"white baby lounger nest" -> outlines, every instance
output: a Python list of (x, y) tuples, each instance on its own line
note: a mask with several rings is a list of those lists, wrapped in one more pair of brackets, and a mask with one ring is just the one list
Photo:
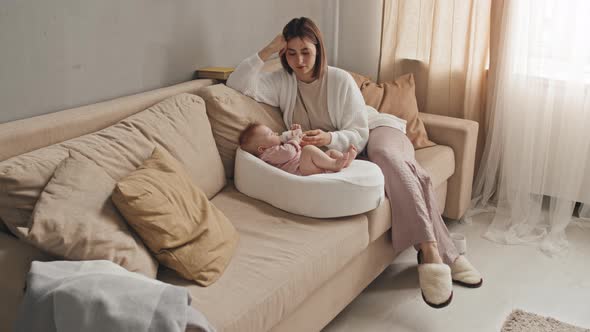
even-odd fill
[(234, 181), (236, 188), (243, 194), (266, 202), (278, 208), (291, 213), (316, 218), (332, 218), (360, 214), (377, 208), (384, 198), (384, 177), (378, 166), (368, 161), (354, 160), (350, 166), (337, 173), (318, 174), (309, 176), (301, 176), (290, 174), (267, 163), (238, 147), (236, 154)]

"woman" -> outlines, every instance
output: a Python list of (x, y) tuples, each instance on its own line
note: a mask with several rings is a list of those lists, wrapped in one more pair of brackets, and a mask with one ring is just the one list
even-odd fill
[[(405, 134), (405, 121), (388, 114), (380, 114), (374, 109), (366, 105), (358, 87), (352, 77), (344, 70), (327, 66), (322, 36), (318, 28), (310, 19), (303, 17), (291, 20), (284, 28), (266, 47), (243, 61), (228, 79), (227, 85), (261, 102), (280, 107), (285, 124), (289, 128), (294, 123), (300, 124), (306, 135), (301, 145), (311, 145), (344, 151), (352, 144), (360, 151), (366, 152), (370, 161), (376, 163), (384, 173), (386, 195), (398, 198), (390, 201), (392, 212), (392, 242), (395, 252), (399, 252), (413, 245), (418, 251), (420, 285), (425, 302), (436, 309), (449, 305), (452, 298), (452, 282), (454, 281), (469, 287), (479, 287), (483, 280), (478, 272), (455, 248), (436, 204), (435, 197), (429, 176), (418, 164), (415, 159), (413, 146)], [(264, 62), (277, 51), (284, 69), (271, 73), (261, 73)]]

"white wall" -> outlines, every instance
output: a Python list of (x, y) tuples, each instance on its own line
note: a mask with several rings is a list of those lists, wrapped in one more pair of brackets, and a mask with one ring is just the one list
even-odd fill
[(375, 80), (377, 79), (380, 48), (380, 41), (382, 14), (382, 8), (383, 4), (382, 0), (339, 0), (339, 18), (337, 66), (349, 70), (368, 76)]
[[(191, 79), (196, 68), (206, 66), (235, 66), (245, 57), (257, 51), (273, 38), (292, 17), (308, 16), (316, 22), (325, 35), (327, 51), (332, 64), (334, 57), (336, 10), (339, 0), (246, 0), (176, 0), (172, 1), (152, 0), (54, 0), (50, 1), (28, 0), (0, 0), (0, 123), (96, 102), (173, 84)], [(350, 65), (354, 57), (346, 53), (343, 64)], [(336, 40), (348, 46), (348, 38)], [(353, 1), (345, 1), (345, 9), (352, 5)], [(344, 31), (351, 30), (344, 23)]]

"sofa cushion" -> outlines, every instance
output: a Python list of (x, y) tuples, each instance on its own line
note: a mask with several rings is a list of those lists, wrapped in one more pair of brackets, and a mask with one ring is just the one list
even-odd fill
[(211, 133), (211, 128), (207, 119), (204, 102), (200, 97), (188, 94), (181, 94), (167, 99), (112, 126), (99, 131), (11, 158), (0, 163), (0, 216), (11, 231), (21, 237), (27, 236), (18, 229), (28, 225), (32, 211), (41, 192), (53, 174), (58, 164), (68, 156), (68, 150), (73, 150), (85, 156), (104, 169), (107, 174), (117, 181), (141, 165), (151, 154), (155, 144), (163, 146), (186, 167), (194, 182), (206, 193), (209, 198), (216, 194), (226, 183), (220, 158)]
[(292, 312), (308, 296), (340, 270), (368, 245), (367, 220), (365, 215), (359, 215), (329, 220), (319, 220), (290, 214), (237, 192), (233, 186), (228, 186), (211, 201), (234, 223), (240, 234), (240, 241), (235, 256), (222, 277), (214, 284), (206, 288), (199, 287), (180, 278), (170, 271), (165, 271), (158, 276), (160, 280), (188, 287), (193, 297), (193, 306), (201, 310), (212, 324), (220, 331), (267, 331)]
[(239, 145), (238, 140), (240, 134), (250, 123), (257, 122), (266, 125), (274, 131), (279, 132), (286, 130), (279, 108), (260, 103), (222, 84), (201, 88), (197, 93), (205, 100), (207, 107), (207, 112), (218, 149), (228, 178), (233, 178), (235, 154)]
[(113, 205), (110, 198), (116, 183), (104, 170), (91, 161), (73, 152), (72, 155), (59, 164), (53, 176), (41, 194), (32, 214), (32, 220), (26, 241), (60, 258), (70, 260), (109, 260), (132, 272), (138, 272), (155, 279), (157, 272), (157, 263), (137, 235), (133, 233)]
[(415, 82), (412, 74), (402, 75), (393, 81), (378, 83), (373, 82), (367, 77), (356, 73), (350, 72), (359, 87), (367, 105), (372, 106), (380, 112), (394, 115), (407, 121), (406, 128), (406, 134), (412, 143), (415, 149), (419, 149), (435, 145), (435, 143), (429, 140), (426, 130), (422, 121), (418, 116), (419, 112), (415, 94)]
[(207, 286), (213, 283), (222, 275), (234, 252), (238, 239), (238, 234), (231, 223), (207, 198), (203, 191), (194, 185), (182, 165), (163, 149), (157, 147), (150, 158), (135, 171), (117, 183), (112, 196), (113, 201), (129, 223), (133, 227), (162, 264), (175, 270), (186, 279), (193, 280), (199, 285)]
[[(450, 147), (441, 145), (434, 146), (422, 149), (416, 151), (415, 157), (418, 162), (427, 172), (430, 176), (433, 187), (437, 188), (450, 177), (452, 176), (455, 170), (455, 165), (454, 152)], [(440, 208), (444, 209), (444, 206)]]
[[(141, 112), (121, 121), (121, 125), (127, 125), (136, 128), (150, 141), (162, 147), (181, 163), (192, 179), (194, 184), (204, 191), (208, 198), (211, 198), (225, 186), (226, 182), (222, 162), (214, 139), (204, 103), (201, 97), (191, 94), (183, 93), (167, 99)], [(148, 156), (152, 153), (150, 149)]]

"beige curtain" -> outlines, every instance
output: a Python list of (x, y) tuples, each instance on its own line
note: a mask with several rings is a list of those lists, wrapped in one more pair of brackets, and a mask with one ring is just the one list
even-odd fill
[(384, 0), (381, 57), (380, 56), (379, 82), (392, 80), (405, 73), (414, 73), (418, 105), (421, 112), (431, 113), (473, 120), (480, 123), (477, 159), (479, 160), (482, 152), (485, 135), (485, 111), (486, 71), (489, 49), (491, 0)]

